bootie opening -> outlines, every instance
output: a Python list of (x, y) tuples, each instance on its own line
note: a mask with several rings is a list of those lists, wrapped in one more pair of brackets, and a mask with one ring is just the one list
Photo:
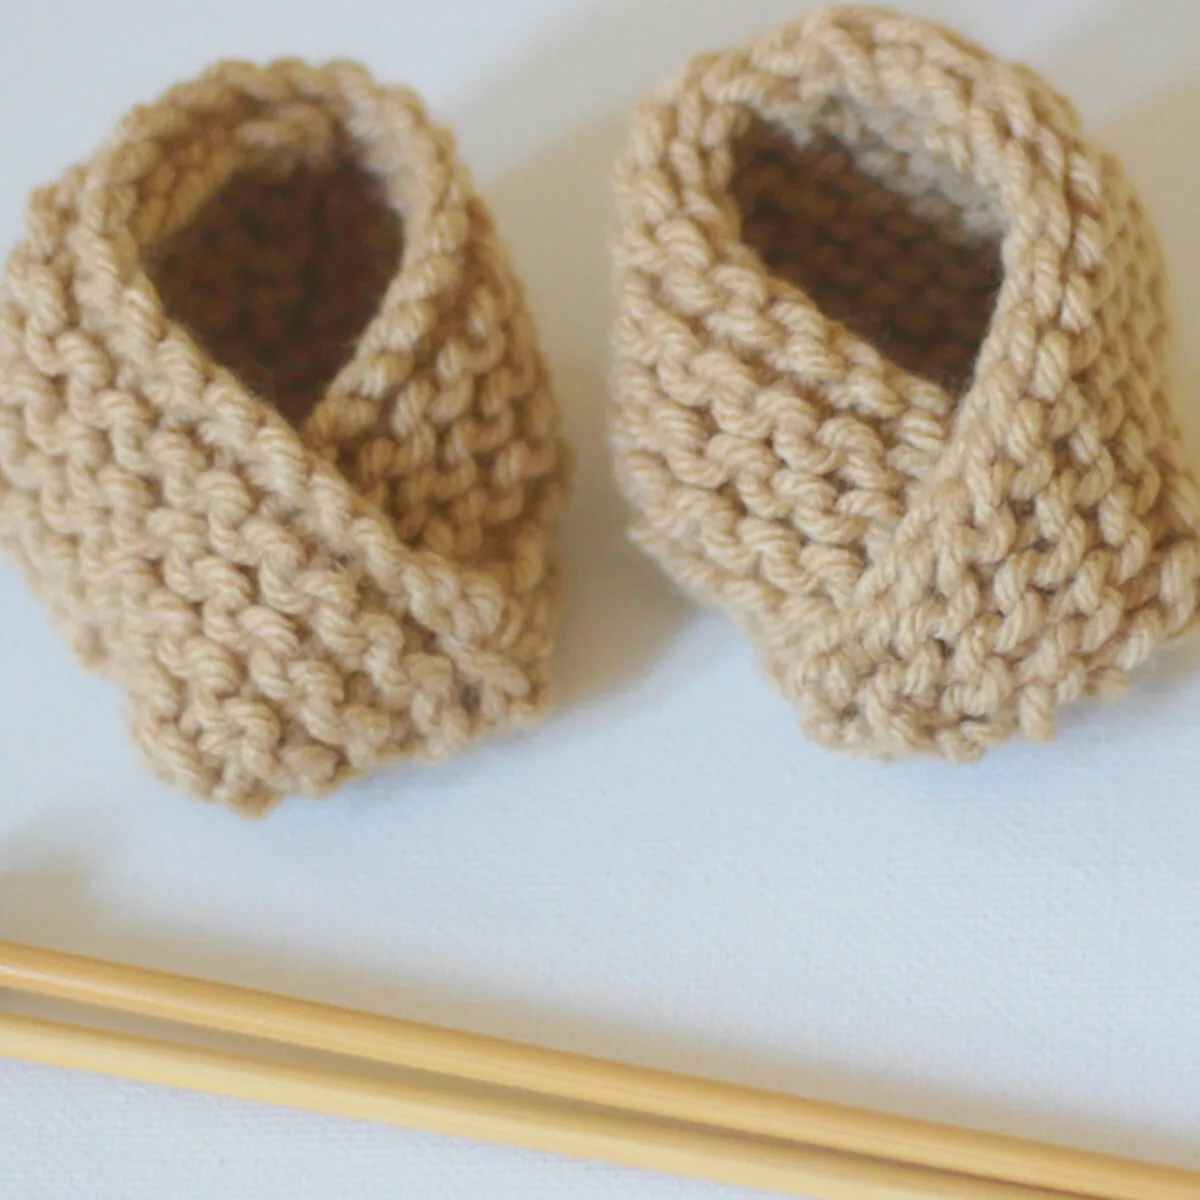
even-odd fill
[(379, 181), (346, 155), (326, 162), (287, 164), (283, 170), (260, 169), (236, 174), (202, 205), (191, 221), (145, 255), (147, 273), (158, 288), (167, 316), (185, 326), (211, 357), (299, 427), (352, 354), (358, 338), (377, 311), (386, 288), (400, 266), (401, 224)]
[(735, 144), (730, 189), (741, 219), (743, 241), (758, 253), (769, 272), (800, 288), (826, 316), (840, 321), (898, 366), (958, 394), (966, 389), (990, 321), (1002, 277), (1001, 232), (991, 201), (973, 183), (902, 152), (868, 132), (848, 141), (814, 125), (795, 131), (756, 117)]

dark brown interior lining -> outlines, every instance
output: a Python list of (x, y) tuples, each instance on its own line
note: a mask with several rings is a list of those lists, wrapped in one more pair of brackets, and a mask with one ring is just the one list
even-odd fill
[(275, 405), (294, 425), (300, 425), (348, 359), (399, 266), (402, 241), (401, 222), (385, 200), (380, 183), (348, 158), (324, 167), (300, 165), (285, 174), (249, 173), (236, 176), (204, 204), (191, 223), (154, 251), (146, 265), (169, 317), (187, 327), (209, 354), (255, 392)]
[[(830, 134), (816, 132), (799, 141), (781, 127), (759, 121), (753, 124), (736, 145), (732, 189), (743, 220), (742, 236), (772, 272), (802, 289), (826, 315), (838, 320), (901, 367), (959, 394), (969, 386), (979, 349), (988, 329), (1002, 275), (999, 237), (973, 233), (970, 220), (954, 202), (939, 194), (937, 180), (913, 174), (901, 156), (869, 147), (874, 174), (866, 169), (855, 150)], [(889, 163), (895, 173), (891, 185), (878, 169)]]

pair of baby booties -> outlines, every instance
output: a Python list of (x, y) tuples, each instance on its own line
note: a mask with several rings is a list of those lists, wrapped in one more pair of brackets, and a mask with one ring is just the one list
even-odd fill
[[(638, 543), (694, 594), (727, 610), (750, 635), (811, 736), (828, 745), (887, 757), (917, 751), (970, 760), (1015, 733), (1048, 738), (1059, 704), (1118, 688), (1130, 671), (1195, 620), (1200, 510), (1166, 389), (1167, 324), (1161, 251), (1119, 164), (1081, 136), (1073, 110), (1040, 79), (939, 27), (877, 9), (838, 8), (803, 18), (743, 49), (696, 58), (639, 108), (617, 175), (614, 458)], [(439, 760), (487, 734), (524, 725), (543, 713), (561, 591), (552, 538), (571, 472), (557, 406), (518, 278), (447, 131), (432, 125), (411, 90), (380, 87), (356, 65), (222, 64), (129, 115), (100, 155), (31, 198), (27, 239), (12, 252), (0, 298), (0, 536), (85, 662), (127, 690), (133, 739), (163, 781), (253, 814), (290, 792), (317, 794), (390, 760)]]

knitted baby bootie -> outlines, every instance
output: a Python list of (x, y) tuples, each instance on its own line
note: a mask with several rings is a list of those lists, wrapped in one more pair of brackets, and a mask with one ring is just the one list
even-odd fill
[(0, 303), (0, 537), (86, 661), (128, 690), (133, 738), (163, 780), (252, 813), (290, 792), (324, 793), (349, 777), (399, 758), (438, 760), (483, 735), (532, 720), (546, 705), (546, 669), (560, 602), (550, 534), (563, 500), (567, 459), (556, 407), (518, 280), (447, 133), (431, 125), (413, 92), (377, 87), (363, 70), (341, 62), (320, 69), (287, 60), (268, 67), (224, 63), (127, 116), (107, 149), (31, 199), (27, 240), (12, 253)]
[(690, 590), (727, 610), (750, 633), (811, 736), (833, 747), (884, 756), (920, 751), (969, 760), (1015, 733), (1051, 737), (1056, 707), (1085, 693), (1110, 693), (1155, 647), (1193, 622), (1196, 600), (1198, 503), (1166, 392), (1164, 274), (1156, 238), (1117, 162), (1082, 137), (1070, 106), (1036, 77), (935, 26), (876, 9), (844, 8), (807, 16), (741, 51), (698, 58), (641, 107), (618, 176), (615, 450), (623, 487), (636, 512), (635, 538)]

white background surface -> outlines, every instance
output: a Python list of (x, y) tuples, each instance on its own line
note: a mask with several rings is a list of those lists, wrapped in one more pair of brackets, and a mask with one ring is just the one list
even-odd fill
[[(0, 567), (0, 935), (798, 1092), (1200, 1167), (1200, 656), (1194, 644), (1167, 653), (1119, 706), (1075, 710), (1054, 747), (1008, 746), (972, 769), (927, 762), (885, 767), (843, 761), (803, 742), (787, 707), (764, 687), (750, 649), (718, 616), (694, 611), (625, 546), (603, 438), (608, 307), (608, 175), (634, 99), (693, 51), (732, 44), (800, 12), (798, 0), (341, 0), (210, 0), (206, 4), (96, 0), (0, 0), (0, 235), (15, 238), (25, 193), (89, 154), (127, 108), (222, 56), (358, 56), (384, 78), (412, 83), (455, 129), (527, 280), (582, 464), (565, 536), (571, 594), (559, 665), (562, 708), (542, 729), (432, 772), (395, 768), (322, 804), (294, 801), (256, 825), (170, 794), (145, 775), (125, 741), (118, 692), (79, 672), (10, 567)], [(79, 1200), (572, 1197), (653, 1200), (736, 1194), (699, 1184), (0, 1062), (0, 1194), (8, 1200)], [(1180, 312), (1179, 406), (1194, 434), (1200, 422), (1200, 6), (1192, 0), (942, 0), (913, 6), (1039, 68), (1076, 100), (1092, 129), (1123, 153), (1166, 237)]]

